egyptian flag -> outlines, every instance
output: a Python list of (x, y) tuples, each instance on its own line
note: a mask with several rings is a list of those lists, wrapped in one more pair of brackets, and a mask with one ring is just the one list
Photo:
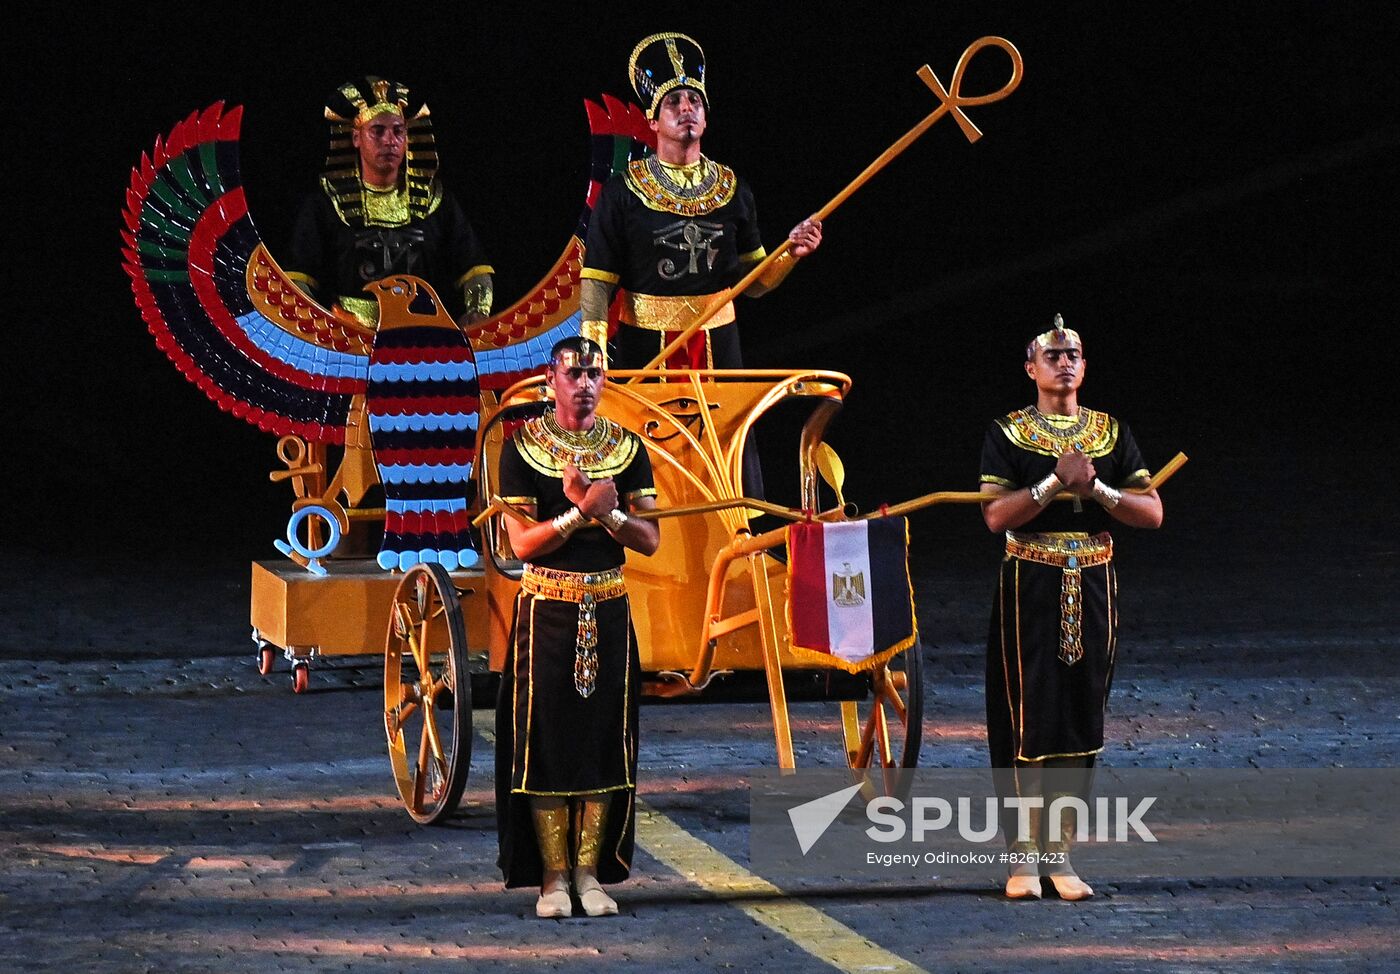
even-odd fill
[(793, 524), (788, 529), (789, 569), (788, 616), (794, 654), (802, 658), (818, 658), (824, 663), (853, 673), (869, 669), (913, 645), (917, 637), (912, 588), (908, 567), (908, 525), (905, 517), (889, 517), (847, 522), (809, 522)]

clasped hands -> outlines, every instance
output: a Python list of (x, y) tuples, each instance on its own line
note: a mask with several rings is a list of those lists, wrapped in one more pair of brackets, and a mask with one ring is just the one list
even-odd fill
[(1059, 479), (1063, 490), (1082, 498), (1089, 498), (1093, 496), (1097, 474), (1092, 460), (1078, 449), (1070, 449), (1060, 456), (1054, 471), (1055, 476)]
[(613, 477), (608, 477), (592, 480), (575, 466), (571, 464), (564, 468), (563, 489), (566, 496), (586, 518), (597, 521), (619, 507), (619, 500)]

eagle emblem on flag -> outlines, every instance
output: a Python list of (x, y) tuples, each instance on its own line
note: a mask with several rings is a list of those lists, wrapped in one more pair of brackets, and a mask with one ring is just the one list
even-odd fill
[(866, 602), (866, 592), (865, 577), (863, 572), (853, 570), (850, 562), (843, 562), (842, 570), (833, 574), (832, 581), (833, 602), (837, 605), (845, 607), (858, 607)]
[(788, 581), (787, 616), (791, 640), (788, 648), (796, 656), (855, 673), (875, 667), (916, 643), (918, 635), (908, 563), (908, 521), (901, 517), (880, 517), (844, 522), (799, 522), (788, 527)]

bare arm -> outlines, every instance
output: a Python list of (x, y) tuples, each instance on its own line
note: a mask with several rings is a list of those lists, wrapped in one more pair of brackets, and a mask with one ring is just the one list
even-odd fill
[[(616, 491), (611, 477), (592, 481), (572, 464), (565, 467), (562, 486), (565, 496), (575, 505), (574, 526), (562, 532), (555, 524), (555, 519), (540, 521), (527, 525), (512, 519), (507, 520), (507, 529), (513, 550), (520, 559), (527, 560), (560, 549), (574, 529), (595, 516), (611, 510), (617, 506)], [(535, 518), (537, 508), (530, 504), (520, 509)]]
[[(982, 484), (980, 493), (993, 495), (998, 499), (981, 505), (981, 519), (987, 522), (987, 528), (999, 533), (1020, 528), (1042, 512), (1045, 506), (1032, 495), (1032, 487), (1023, 487), (1016, 490), (996, 484)], [(1052, 484), (1047, 499), (1063, 489), (1088, 500), (1099, 501), (1095, 488), (1102, 488), (1090, 458), (1077, 451), (1067, 451), (1055, 465), (1054, 476), (1058, 484)], [(1146, 494), (1108, 493), (1117, 495), (1117, 502), (1111, 507), (1105, 506), (1110, 517), (1134, 528), (1162, 528), (1162, 498), (1153, 490)]]
[[(609, 527), (609, 531), (615, 539), (626, 547), (645, 555), (651, 555), (658, 549), (660, 536), (659, 522), (628, 517), (621, 527), (615, 530)], [(651, 510), (656, 508), (655, 497), (646, 496), (633, 499), (628, 506), (630, 512)]]
[(522, 505), (518, 508), (532, 519), (529, 524), (509, 517), (504, 520), (511, 546), (517, 557), (523, 560), (529, 560), (556, 550), (561, 547), (566, 539), (554, 528), (552, 521), (535, 521), (537, 510), (536, 505)]
[(1124, 524), (1135, 527), (1153, 529), (1160, 527), (1163, 521), (1163, 506), (1156, 489), (1142, 494), (1123, 492), (1119, 503), (1108, 511), (1111, 517)]
[(755, 298), (776, 289), (791, 271), (796, 261), (808, 255), (820, 247), (822, 236), (822, 223), (808, 219), (803, 221), (790, 231), (789, 237), (793, 242), (793, 246), (787, 253), (776, 259), (764, 274), (743, 292), (746, 296)]
[[(1017, 528), (1031, 521), (1044, 508), (1032, 496), (1030, 487), (1013, 490), (999, 485), (983, 483), (980, 491), (996, 498), (983, 504), (983, 518), (990, 530), (999, 533)], [(1158, 493), (1154, 490), (1143, 494), (1123, 492), (1115, 506), (1106, 510), (1113, 519), (1130, 526), (1150, 529), (1160, 527), (1163, 519), (1163, 507)], [(1093, 499), (1095, 479), (1091, 462), (1078, 454), (1076, 459), (1068, 453), (1057, 466), (1056, 475), (1072, 478), (1062, 481), (1062, 488), (1087, 499)], [(1086, 472), (1080, 460), (1087, 465), (1088, 480), (1084, 480)]]
[(1032, 486), (1013, 490), (999, 485), (983, 483), (981, 489), (983, 493), (997, 495), (997, 499), (983, 505), (984, 520), (990, 530), (997, 533), (1021, 527), (1039, 514), (1056, 492), (1062, 489), (1086, 498), (1091, 496), (1096, 475), (1092, 461), (1081, 452), (1071, 450), (1060, 456), (1053, 474), (1055, 481), (1041, 500), (1034, 498)]
[(1019, 527), (1030, 521), (1044, 509), (1031, 498), (1029, 487), (1013, 490), (997, 484), (983, 483), (981, 487), (981, 493), (997, 498), (981, 505), (985, 523), (991, 532), (999, 533)]

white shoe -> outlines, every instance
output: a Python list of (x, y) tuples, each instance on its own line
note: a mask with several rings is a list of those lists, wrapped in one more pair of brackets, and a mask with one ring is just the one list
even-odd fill
[(1005, 896), (1010, 899), (1038, 899), (1042, 897), (1042, 889), (1039, 875), (1013, 875), (1008, 878), (1005, 887)]
[(1053, 875), (1049, 877), (1060, 899), (1070, 901), (1076, 901), (1090, 898), (1094, 896), (1094, 889), (1072, 872), (1064, 875)]
[(542, 888), (536, 906), (536, 915), (540, 918), (566, 918), (572, 916), (572, 903), (566, 879), (560, 878), (548, 886)]
[(602, 888), (596, 877), (590, 873), (582, 874), (575, 872), (575, 885), (582, 905), (587, 916), (593, 917), (618, 915), (618, 905)]

